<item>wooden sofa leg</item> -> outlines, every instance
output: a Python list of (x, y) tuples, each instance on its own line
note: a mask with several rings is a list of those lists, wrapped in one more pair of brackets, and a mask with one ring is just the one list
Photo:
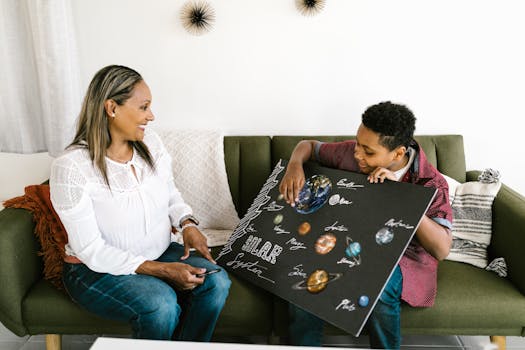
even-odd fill
[(499, 350), (505, 350), (506, 348), (506, 337), (504, 336), (490, 336), (490, 338), (491, 342), (497, 345), (498, 349)]
[(61, 335), (59, 334), (46, 334), (46, 350), (61, 350)]

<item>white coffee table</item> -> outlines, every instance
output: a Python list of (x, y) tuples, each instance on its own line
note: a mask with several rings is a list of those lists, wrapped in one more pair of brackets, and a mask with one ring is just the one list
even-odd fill
[[(281, 345), (258, 345), (250, 344), (228, 343), (211, 343), (189, 342), (180, 342), (137, 339), (98, 337), (90, 349), (93, 350), (112, 350), (116, 349), (137, 350), (192, 350), (290, 350), (294, 349), (309, 350), (320, 349), (313, 347), (297, 347)], [(356, 349), (354, 348), (344, 348), (347, 349)]]

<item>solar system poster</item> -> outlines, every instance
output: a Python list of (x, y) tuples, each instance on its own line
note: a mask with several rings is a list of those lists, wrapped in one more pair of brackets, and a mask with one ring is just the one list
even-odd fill
[(306, 183), (300, 192), (298, 201), (293, 208), (283, 200), (278, 188), (286, 169), (286, 161), (280, 160), (230, 238), (217, 257), (217, 262), (230, 272), (314, 314), (328, 322), (356, 336), (360, 334), (389, 277), (409, 243), (435, 194), (435, 189), (412, 184), (389, 181), (371, 184), (366, 180), (366, 175), (323, 167), (315, 163), (308, 163), (304, 165)]

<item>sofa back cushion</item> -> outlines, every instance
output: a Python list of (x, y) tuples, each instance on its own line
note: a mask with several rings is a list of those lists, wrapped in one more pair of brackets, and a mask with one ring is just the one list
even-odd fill
[(460, 135), (424, 135), (420, 136), (415, 136), (416, 141), (420, 144), (431, 163), (442, 173), (462, 183), (466, 181), (466, 168), (464, 150), (463, 137)]
[(226, 170), (231, 193), (239, 217), (242, 218), (258, 193), (272, 170), (270, 147), (270, 137), (266, 136), (224, 136), (224, 147)]
[[(429, 160), (440, 172), (449, 176), (460, 182), (465, 182), (466, 170), (463, 141), (462, 135), (422, 135), (420, 136), (415, 136), (416, 141), (420, 144)], [(350, 136), (274, 136), (272, 139), (272, 164), (274, 164), (281, 158), (288, 159), (298, 142), (305, 139), (313, 139), (328, 142), (337, 142), (356, 138), (352, 135)]]

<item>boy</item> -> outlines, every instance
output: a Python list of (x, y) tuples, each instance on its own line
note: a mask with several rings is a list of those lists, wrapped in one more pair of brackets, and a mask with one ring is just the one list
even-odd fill
[[(305, 140), (298, 143), (292, 154), (285, 174), (280, 185), (280, 191), (288, 203), (293, 206), (305, 181), (305, 177), (302, 164), (308, 160), (315, 160), (324, 166), (368, 174), (367, 180), (371, 183), (381, 183), (386, 180), (409, 182), (438, 189), (437, 193), (422, 220), (413, 238), (389, 280), (367, 323), (371, 348), (399, 349), (401, 340), (400, 327), (400, 305), (402, 300), (415, 307), (429, 307), (433, 305), (436, 293), (438, 261), (442, 260), (448, 255), (452, 240), (450, 230), (452, 226), (452, 211), (449, 203), (448, 186), (444, 178), (428, 161), (425, 154), (413, 138), (416, 120), (413, 114), (406, 106), (387, 102), (382, 102), (367, 109), (362, 116), (362, 122), (357, 131), (356, 140), (333, 143), (323, 143), (312, 140)], [(321, 346), (324, 322), (312, 314), (290, 304), (290, 342), (294, 345)]]

